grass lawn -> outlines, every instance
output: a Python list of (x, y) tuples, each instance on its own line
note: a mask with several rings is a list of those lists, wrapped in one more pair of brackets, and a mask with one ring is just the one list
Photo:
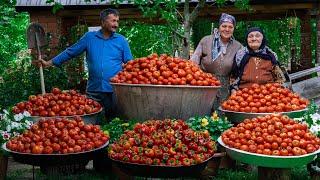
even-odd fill
[[(117, 176), (111, 173), (107, 174), (100, 174), (92, 170), (86, 170), (86, 171), (79, 174), (63, 176), (48, 176), (42, 173), (41, 173), (39, 168), (35, 168), (35, 179), (38, 180), (46, 179), (51, 180), (61, 179), (66, 180), (99, 180), (118, 179)], [(240, 169), (232, 170), (219, 170), (217, 176), (215, 177), (211, 177), (208, 179), (223, 180), (253, 180), (257, 179), (257, 171), (255, 170), (251, 171), (247, 171), (239, 168)], [(24, 170), (18, 170), (12, 171), (8, 174), (7, 179), (9, 180), (28, 179), (32, 179), (32, 169), (26, 169)], [(296, 168), (292, 169), (291, 174), (291, 179), (296, 180), (307, 180), (311, 179), (307, 171), (306, 166), (302, 166), (304, 167)], [(134, 178), (138, 180), (141, 179), (145, 179), (147, 178), (136, 177)]]

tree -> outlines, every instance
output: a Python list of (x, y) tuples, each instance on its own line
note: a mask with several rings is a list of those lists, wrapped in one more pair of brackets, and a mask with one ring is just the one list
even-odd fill
[(27, 13), (17, 13), (14, 8), (15, 2), (6, 0), (0, 3), (0, 55), (1, 53), (0, 60), (0, 77), (7, 67), (9, 67), (16, 59), (16, 54), (23, 49), (27, 48), (25, 33), (26, 28), (29, 22), (29, 19)]
[[(144, 16), (149, 17), (154, 17), (152, 18), (158, 17), (167, 21), (167, 24), (172, 27), (172, 32), (178, 36), (176, 43), (181, 51), (180, 56), (186, 59), (189, 59), (190, 46), (191, 38), (191, 32), (192, 26), (198, 16), (200, 12), (205, 6), (208, 2), (204, 0), (199, 0), (193, 10), (190, 9), (190, 0), (185, 0), (184, 2), (175, 0), (156, 0), (152, 1), (142, 0), (135, 0), (129, 1), (139, 7), (143, 13)], [(241, 9), (248, 9), (249, 0), (230, 0), (230, 2), (234, 2), (235, 6)], [(218, 0), (214, 1), (210, 1), (210, 6), (216, 5), (219, 7), (223, 6), (229, 0)], [(183, 5), (183, 14), (180, 13), (179, 8), (182, 3)], [(117, 1), (113, 1), (113, 3), (119, 3), (123, 0), (119, 0)]]
[[(199, 0), (193, 10), (190, 9), (190, 0), (181, 1), (173, 0), (155, 0), (151, 1), (147, 0), (127, 0), (126, 2), (129, 4), (133, 4), (139, 8), (145, 17), (154, 18), (158, 18), (162, 19), (166, 21), (168, 26), (170, 26), (176, 38), (176, 49), (181, 51), (180, 56), (186, 59), (189, 59), (190, 46), (191, 38), (191, 32), (192, 26), (194, 22), (197, 18), (201, 10), (207, 5), (207, 1), (203, 0)], [(228, 2), (234, 3), (235, 6), (241, 9), (248, 9), (249, 0), (217, 0), (213, 1), (210, 1), (210, 6), (216, 6), (220, 7), (224, 5)], [(53, 0), (47, 0), (47, 3), (52, 3), (54, 6), (53, 11), (57, 11), (58, 8), (61, 8), (61, 4)], [(124, 0), (111, 0), (110, 3), (117, 5), (124, 2)], [(183, 5), (183, 11), (181, 14), (180, 10), (181, 5)], [(92, 0), (84, 0), (89, 2)]]

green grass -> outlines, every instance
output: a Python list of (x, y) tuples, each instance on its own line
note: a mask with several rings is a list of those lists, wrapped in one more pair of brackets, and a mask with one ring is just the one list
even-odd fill
[(311, 178), (307, 170), (307, 167), (305, 166), (301, 167), (292, 169), (291, 174), (291, 179), (294, 180), (310, 180)]
[(243, 170), (219, 170), (217, 176), (211, 179), (220, 180), (253, 180), (257, 179), (257, 175), (254, 173)]
[(21, 170), (17, 170), (9, 173), (8, 171), (7, 174), (7, 180), (14, 180), (23, 176), (28, 173), (30, 173), (30, 170), (28, 169), (25, 169)]
[[(58, 176), (48, 176), (40, 172), (40, 169), (36, 168), (35, 171), (35, 179), (40, 180), (55, 180), (59, 179), (64, 180), (106, 180), (111, 180), (118, 179), (117, 176), (111, 173), (107, 174), (101, 174), (96, 172), (92, 170), (88, 170), (79, 174), (72, 175)], [(218, 180), (254, 180), (258, 179), (257, 170), (252, 171), (248, 171), (240, 168), (238, 168), (234, 170), (228, 169), (220, 169), (216, 177), (212, 177), (209, 179)], [(306, 166), (301, 167), (292, 169), (291, 174), (291, 180), (310, 180), (311, 178), (308, 173)], [(7, 180), (11, 180), (22, 179), (25, 177), (32, 178), (32, 169), (25, 169), (23, 170), (16, 170), (7, 174)], [(142, 178), (137, 177), (134, 179), (146, 179)]]
[[(92, 170), (88, 170), (84, 172), (78, 173), (80, 174), (62, 175), (46, 175), (41, 172), (40, 169), (36, 168), (34, 174), (35, 172), (35, 179), (38, 180), (58, 180), (56, 179), (63, 180), (109, 180), (114, 180), (118, 178), (115, 175), (111, 174), (104, 174), (98, 173)], [(8, 173), (7, 174), (7, 180), (26, 179), (24, 178), (32, 179), (32, 169), (24, 169), (22, 170), (18, 170)]]

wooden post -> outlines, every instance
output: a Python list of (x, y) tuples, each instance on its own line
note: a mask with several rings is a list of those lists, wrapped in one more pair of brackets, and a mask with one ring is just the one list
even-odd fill
[(8, 162), (8, 156), (0, 154), (0, 179), (3, 180), (1, 179), (6, 179), (7, 172)]
[(301, 67), (298, 67), (298, 71), (311, 68), (313, 67), (312, 63), (312, 59), (311, 40), (311, 22), (310, 24), (311, 18), (310, 12), (309, 10), (305, 10), (303, 14), (302, 12), (300, 16), (301, 24), (301, 59), (300, 61)]
[(258, 167), (258, 179), (261, 180), (271, 180), (269, 179), (276, 180), (290, 180), (290, 169), (278, 168), (272, 168), (262, 167)]

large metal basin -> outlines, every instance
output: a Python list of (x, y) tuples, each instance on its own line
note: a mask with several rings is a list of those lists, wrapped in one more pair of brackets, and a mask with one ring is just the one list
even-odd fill
[[(225, 110), (220, 107), (218, 109), (221, 113), (222, 114), (227, 117), (227, 119), (233, 123), (237, 124), (242, 122), (245, 119), (251, 119), (260, 116), (270, 115), (274, 113), (255, 113), (237, 112), (233, 111)], [(287, 112), (279, 112), (279, 114), (281, 114), (289, 116), (291, 118), (298, 118), (302, 116), (307, 110), (308, 109), (304, 109), (300, 110)]]
[(252, 153), (234, 148), (229, 147), (225, 144), (223, 142), (220, 136), (218, 139), (219, 144), (226, 148), (226, 151), (229, 156), (233, 159), (241, 162), (249, 164), (263, 167), (278, 168), (287, 168), (300, 167), (309, 163), (314, 160), (317, 156), (318, 153), (320, 153), (320, 149), (312, 153), (304, 154), (306, 155), (294, 156), (278, 156), (266, 155), (254, 153)]
[(189, 86), (153, 85), (128, 84), (111, 83), (113, 87), (117, 100), (117, 106), (121, 113), (130, 119), (135, 119), (139, 121), (144, 121), (150, 119), (178, 118), (185, 120), (193, 116), (198, 116), (209, 115), (217, 92), (220, 87), (204, 86)]

